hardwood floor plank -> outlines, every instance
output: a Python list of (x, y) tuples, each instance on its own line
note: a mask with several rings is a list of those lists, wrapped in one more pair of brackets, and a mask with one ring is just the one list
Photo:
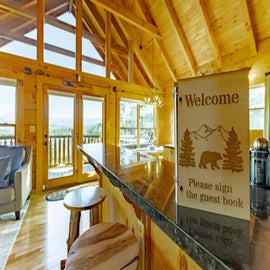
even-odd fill
[[(25, 216), (20, 230), (14, 244), (5, 269), (8, 270), (23, 270), (36, 269), (49, 270), (60, 269), (60, 261), (66, 257), (67, 248), (66, 246), (66, 242), (68, 235), (69, 222), (70, 212), (63, 205), (63, 201), (58, 201), (50, 202), (46, 200), (47, 193), (40, 193), (31, 195), (29, 208)], [(82, 211), (80, 233), (89, 228), (89, 211)]]

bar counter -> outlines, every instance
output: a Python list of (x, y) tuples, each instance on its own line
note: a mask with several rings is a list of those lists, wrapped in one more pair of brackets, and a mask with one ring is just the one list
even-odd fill
[(257, 187), (251, 186), (251, 208), (250, 221), (225, 216), (180, 206), (175, 201), (174, 164), (162, 158), (159, 151), (144, 151), (144, 149), (136, 149), (105, 144), (84, 144), (77, 147), (86, 156), (90, 164), (109, 178), (112, 185), (116, 186), (174, 241), (184, 251), (203, 269), (246, 269), (257, 270), (270, 268), (270, 223), (268, 218), (270, 206), (270, 191)]

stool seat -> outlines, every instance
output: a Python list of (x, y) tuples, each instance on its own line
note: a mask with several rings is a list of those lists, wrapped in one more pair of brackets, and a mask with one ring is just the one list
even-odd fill
[(66, 270), (89, 270), (87, 269), (96, 270), (120, 270), (118, 269), (127, 270), (138, 269), (139, 259), (139, 247), (138, 242), (131, 229), (124, 225), (119, 223), (108, 222), (96, 224), (79, 236), (73, 244), (68, 254), (65, 267)]
[(96, 186), (92, 185), (94, 186), (87, 186), (76, 189), (66, 194), (64, 198), (64, 206), (68, 209), (72, 211), (78, 211), (87, 210), (93, 208), (97, 205), (101, 203), (105, 199), (106, 195), (105, 190), (100, 187)]
[(70, 213), (69, 236), (67, 242), (67, 248), (68, 252), (75, 239), (79, 236), (80, 223), (81, 211), (86, 210), (90, 210), (90, 227), (100, 222), (100, 207), (106, 196), (105, 190), (100, 187), (92, 185), (88, 185), (74, 190), (65, 195), (63, 203), (65, 207), (71, 211)]

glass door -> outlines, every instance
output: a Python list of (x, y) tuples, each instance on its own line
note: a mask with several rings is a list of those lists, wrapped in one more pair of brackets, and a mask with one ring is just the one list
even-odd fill
[(99, 179), (94, 169), (78, 149), (76, 145), (86, 143), (102, 143), (104, 130), (103, 123), (104, 98), (91, 96), (87, 94), (83, 94), (73, 89), (68, 92), (68, 90), (54, 90), (51, 86), (47, 89), (47, 85), (44, 89), (44, 121), (43, 144), (43, 178), (43, 189), (50, 189), (57, 187), (77, 184)]
[[(82, 143), (86, 144), (93, 143), (101, 143), (103, 140), (103, 103), (104, 99), (99, 97), (95, 97), (86, 95), (83, 95), (82, 100), (82, 105), (83, 109), (82, 116), (83, 127), (82, 132)], [(89, 163), (86, 157), (82, 155), (82, 175), (84, 175), (80, 178), (84, 181), (86, 179), (96, 179), (97, 176), (93, 167)]]
[(45, 179), (47, 179), (46, 188), (70, 184), (77, 182), (77, 173), (75, 161), (75, 147), (77, 143), (75, 134), (77, 134), (75, 124), (75, 94), (71, 93), (53, 91), (48, 89), (46, 97), (47, 119), (44, 131), (44, 148), (45, 158), (47, 166)]

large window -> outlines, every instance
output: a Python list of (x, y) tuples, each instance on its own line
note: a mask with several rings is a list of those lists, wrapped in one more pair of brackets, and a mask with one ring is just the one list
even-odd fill
[(154, 136), (155, 130), (155, 107), (152, 105), (147, 105), (137, 101), (131, 100), (122, 99), (120, 102), (120, 144), (125, 145), (130, 144), (138, 146), (136, 147), (141, 147), (149, 144), (149, 140), (152, 132)]
[(250, 125), (250, 130), (263, 130), (264, 128), (264, 116), (265, 96), (265, 88), (264, 84), (260, 84), (250, 88), (249, 101), (249, 105)]
[(15, 143), (16, 125), (15, 121), (16, 117), (16, 81), (7, 79), (0, 78), (0, 144), (9, 145), (14, 145)]

